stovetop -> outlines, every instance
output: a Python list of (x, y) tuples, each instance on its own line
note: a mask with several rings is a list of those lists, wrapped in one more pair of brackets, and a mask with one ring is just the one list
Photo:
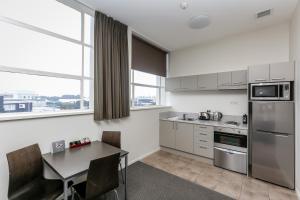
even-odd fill
[(228, 121), (224, 123), (228, 125), (238, 126), (241, 124), (235, 121)]

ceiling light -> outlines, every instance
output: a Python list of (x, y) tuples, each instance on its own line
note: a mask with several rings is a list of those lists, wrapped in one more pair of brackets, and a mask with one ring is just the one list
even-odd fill
[(180, 4), (180, 8), (184, 10), (188, 8), (188, 3), (186, 1), (182, 1)]
[(201, 29), (207, 27), (210, 23), (209, 17), (205, 15), (200, 15), (192, 17), (189, 21), (189, 27), (193, 29)]

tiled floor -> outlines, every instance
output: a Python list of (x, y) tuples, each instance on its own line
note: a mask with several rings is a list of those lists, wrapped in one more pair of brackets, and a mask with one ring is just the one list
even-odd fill
[(296, 192), (255, 179), (236, 173), (215, 167), (213, 165), (197, 160), (174, 154), (164, 151), (159, 151), (143, 159), (143, 162), (152, 166), (160, 169), (208, 188), (224, 194), (235, 199), (246, 200), (297, 200)]

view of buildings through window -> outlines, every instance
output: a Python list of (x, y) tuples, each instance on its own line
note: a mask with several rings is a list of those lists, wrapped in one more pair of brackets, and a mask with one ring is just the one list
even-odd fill
[[(0, 43), (0, 113), (23, 112), (46, 112), (61, 111), (79, 109), (88, 109), (92, 107), (91, 96), (93, 77), (92, 79), (93, 59), (93, 17), (77, 7), (66, 5), (54, 0), (28, 0), (24, 1), (14, 0), (2, 0), (0, 3), (0, 28), (1, 32)], [(50, 10), (56, 10), (55, 14)]]
[(135, 70), (131, 70), (131, 103), (132, 107), (150, 106), (159, 105), (163, 104), (164, 88), (164, 78), (159, 76)]

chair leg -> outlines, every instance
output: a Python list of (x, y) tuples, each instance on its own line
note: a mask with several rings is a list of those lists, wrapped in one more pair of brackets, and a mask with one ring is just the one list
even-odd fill
[(122, 183), (125, 184), (123, 175), (123, 171), (122, 166), (120, 161), (119, 166), (120, 164), (120, 169), (121, 173)]
[(114, 190), (115, 196), (117, 200), (119, 200), (118, 194), (115, 188)]
[(71, 200), (74, 200), (74, 194), (75, 192), (73, 188), (71, 186), (71, 196), (72, 194)]

